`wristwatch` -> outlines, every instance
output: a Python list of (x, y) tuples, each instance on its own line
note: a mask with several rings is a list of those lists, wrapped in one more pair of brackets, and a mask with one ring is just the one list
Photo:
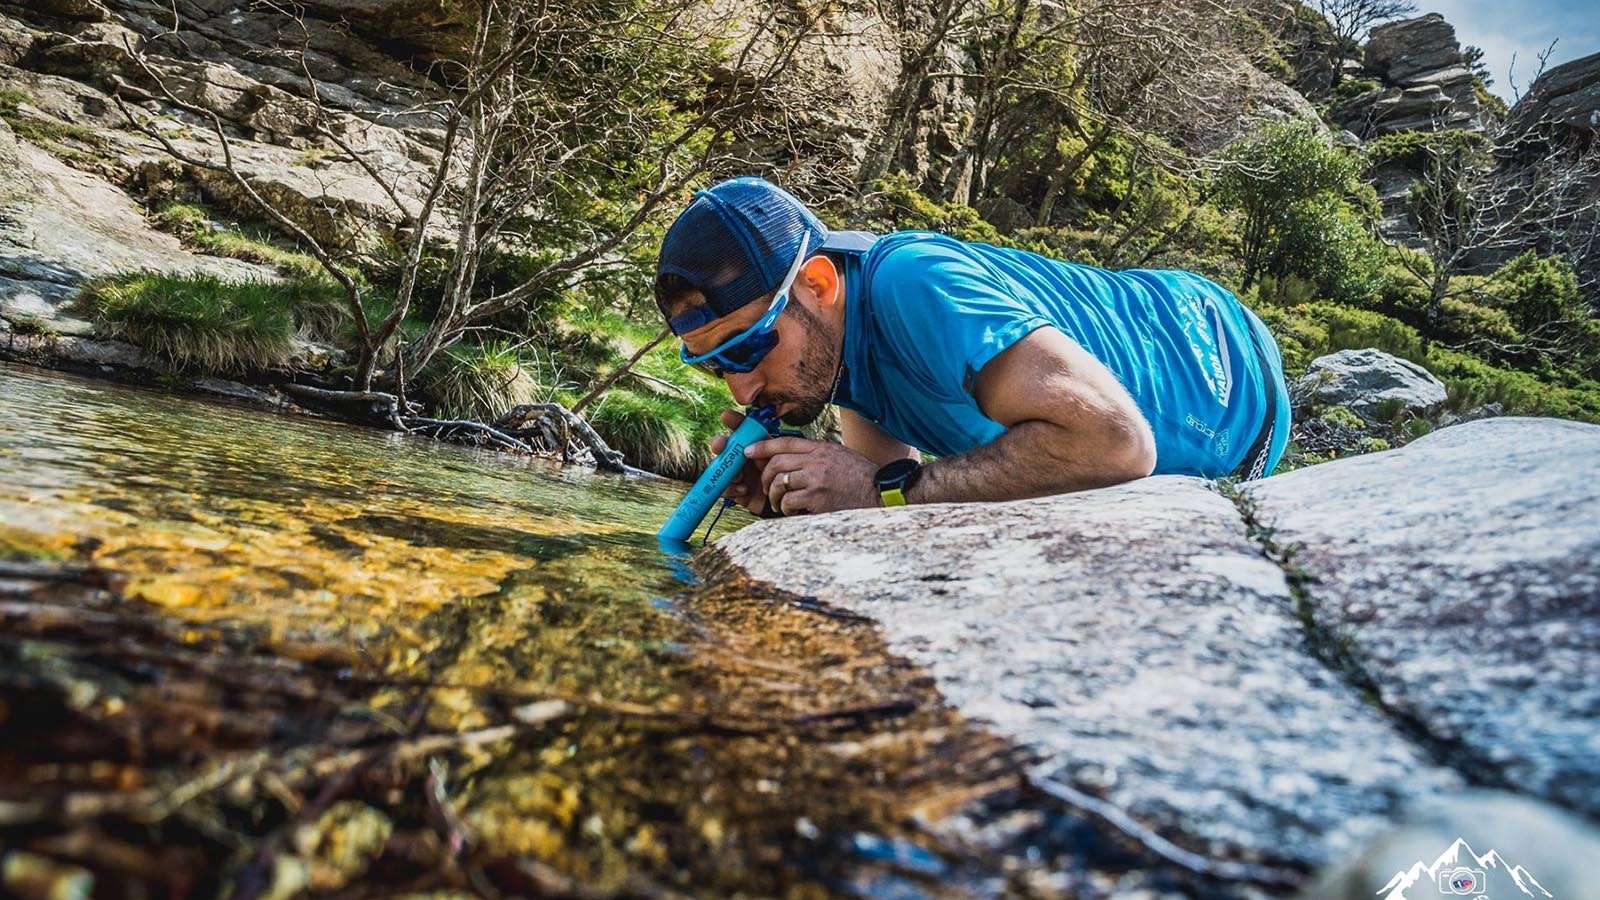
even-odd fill
[(905, 494), (916, 482), (922, 471), (922, 464), (917, 460), (909, 458), (902, 458), (889, 463), (878, 470), (874, 478), (882, 506), (887, 507), (907, 505)]

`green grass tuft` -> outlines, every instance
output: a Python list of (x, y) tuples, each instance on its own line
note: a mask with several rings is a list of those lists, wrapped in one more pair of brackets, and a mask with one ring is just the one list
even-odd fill
[(230, 282), (205, 274), (179, 275), (148, 273), (132, 273), (97, 280), (85, 286), (81, 296), (103, 334), (140, 346), (180, 367), (194, 367), (209, 371), (230, 373), (287, 367), (297, 331), (314, 336), (333, 327), (343, 308), (343, 295), (327, 283), (292, 279), (274, 283), (250, 281)]
[(177, 202), (164, 205), (150, 216), (152, 223), (158, 228), (176, 236), (188, 247), (208, 254), (273, 266), (286, 276), (294, 278), (332, 280), (317, 260), (308, 254), (285, 248), (274, 242), (267, 232), (235, 227), (220, 227), (213, 222), (206, 210), (197, 205)]
[(697, 422), (689, 418), (684, 404), (669, 398), (639, 393), (629, 389), (614, 388), (586, 413), (589, 422), (611, 447), (623, 453), (631, 464), (669, 477), (694, 478), (710, 452), (696, 442)]
[(483, 345), (458, 344), (438, 356), (426, 369), (419, 380), (418, 388), (441, 415), (493, 421), (515, 405), (540, 402), (546, 393), (536, 376), (536, 367), (524, 358), (518, 346), (503, 342), (491, 342)]

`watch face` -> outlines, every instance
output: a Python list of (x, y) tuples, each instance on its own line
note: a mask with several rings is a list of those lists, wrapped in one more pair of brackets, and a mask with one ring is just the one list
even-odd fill
[(914, 473), (920, 470), (921, 463), (908, 457), (891, 462), (878, 470), (875, 480), (880, 489), (897, 487)]

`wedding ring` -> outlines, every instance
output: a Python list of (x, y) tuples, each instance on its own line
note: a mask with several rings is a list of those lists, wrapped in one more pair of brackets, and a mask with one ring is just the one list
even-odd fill
[(786, 471), (783, 475), (782, 485), (785, 491), (789, 490), (790, 486), (790, 480), (792, 473)]

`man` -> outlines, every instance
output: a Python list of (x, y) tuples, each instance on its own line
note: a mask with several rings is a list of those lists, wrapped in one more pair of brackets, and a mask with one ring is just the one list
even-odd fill
[[(788, 424), (809, 424), (831, 403), (839, 406), (843, 445), (784, 436), (757, 443), (746, 453), (751, 461), (728, 495), (757, 514), (787, 514), (915, 503), (1005, 500), (1099, 487), (1160, 473), (1257, 478), (1274, 467), (1289, 437), (1289, 409), (1279, 350), (1263, 324), (1224, 289), (1189, 272), (1144, 270), (1114, 272), (922, 232), (898, 232), (878, 238), (859, 232), (830, 232), (792, 195), (761, 179), (739, 177), (699, 193), (669, 229), (660, 252), (655, 289), (658, 306), (683, 343), (682, 358), (724, 378), (738, 404), (773, 407)], [(722, 422), (735, 427), (743, 416), (730, 410)], [(923, 451), (939, 458), (923, 466)]]

